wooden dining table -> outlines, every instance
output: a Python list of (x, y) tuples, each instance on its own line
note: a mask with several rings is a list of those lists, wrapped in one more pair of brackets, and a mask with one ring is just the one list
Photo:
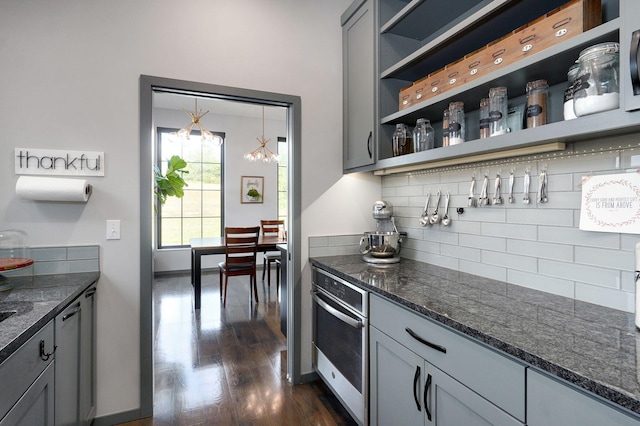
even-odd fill
[[(195, 309), (200, 309), (201, 305), (201, 264), (202, 256), (209, 255), (225, 254), (225, 244), (224, 237), (211, 237), (209, 238), (196, 238), (190, 239), (191, 255), (191, 282), (194, 289), (194, 303)], [(273, 251), (277, 250), (276, 246), (280, 244), (286, 244), (286, 239), (276, 236), (260, 236), (258, 241), (257, 250), (259, 252)]]

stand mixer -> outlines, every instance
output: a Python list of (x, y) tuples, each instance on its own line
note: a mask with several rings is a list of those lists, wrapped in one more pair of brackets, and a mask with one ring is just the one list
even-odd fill
[(400, 261), (400, 253), (402, 238), (406, 233), (399, 233), (395, 225), (393, 217), (393, 207), (391, 203), (383, 200), (379, 200), (374, 203), (372, 213), (373, 217), (377, 222), (376, 231), (372, 232), (365, 232), (361, 239), (359, 249), (363, 256), (365, 262), (376, 264), (394, 264)]

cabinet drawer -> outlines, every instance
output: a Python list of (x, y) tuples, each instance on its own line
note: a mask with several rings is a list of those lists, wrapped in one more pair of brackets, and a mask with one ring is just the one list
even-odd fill
[(435, 366), (521, 421), (525, 420), (525, 366), (447, 327), (378, 296), (371, 294), (370, 299), (370, 323), (383, 332), (422, 357)]
[(545, 374), (530, 368), (527, 373), (527, 402), (528, 426), (544, 426), (553, 424), (567, 426), (596, 426), (605, 425), (628, 426), (639, 426), (640, 418), (632, 413), (627, 413), (594, 395), (589, 394), (568, 383), (564, 383), (556, 378), (552, 378)]
[(51, 356), (45, 361), (40, 358), (40, 340), (44, 341), (44, 350), (48, 353), (54, 352), (54, 332), (53, 321), (51, 321), (25, 343), (4, 362), (0, 366), (0, 383), (5, 384), (10, 384), (10, 386), (3, 386), (2, 397), (0, 400), (0, 418), (2, 418), (36, 379), (53, 360), (54, 356)]

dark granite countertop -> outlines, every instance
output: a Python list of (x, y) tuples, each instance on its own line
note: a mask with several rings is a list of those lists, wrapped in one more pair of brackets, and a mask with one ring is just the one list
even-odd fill
[(521, 360), (640, 414), (640, 333), (636, 330), (632, 314), (568, 298), (403, 258), (398, 265), (377, 266), (364, 263), (361, 255), (312, 257), (311, 263), (347, 281), (392, 300)]
[(16, 277), (11, 278), (14, 288), (8, 291), (0, 292), (0, 312), (15, 311), (17, 312), (0, 323), (0, 364), (24, 343), (66, 307), (79, 295), (99, 279), (99, 272), (88, 272), (86, 273), (78, 273)]

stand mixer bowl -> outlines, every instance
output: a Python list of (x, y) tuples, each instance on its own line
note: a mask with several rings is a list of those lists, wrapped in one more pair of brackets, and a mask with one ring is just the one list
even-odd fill
[(361, 254), (368, 254), (377, 258), (388, 258), (396, 256), (400, 253), (400, 246), (401, 240), (399, 232), (388, 232), (376, 231), (374, 232), (365, 232), (360, 241), (360, 245), (359, 249)]

